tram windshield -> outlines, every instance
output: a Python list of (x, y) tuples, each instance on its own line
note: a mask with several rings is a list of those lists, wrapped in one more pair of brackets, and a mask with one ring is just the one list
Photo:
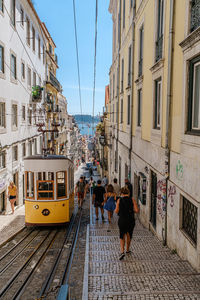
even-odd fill
[(38, 181), (37, 187), (38, 195), (38, 199), (53, 199), (54, 190), (53, 187), (53, 181), (48, 180), (46, 181)]
[(34, 198), (34, 173), (32, 172), (26, 172), (25, 174), (26, 190), (26, 197), (29, 198)]

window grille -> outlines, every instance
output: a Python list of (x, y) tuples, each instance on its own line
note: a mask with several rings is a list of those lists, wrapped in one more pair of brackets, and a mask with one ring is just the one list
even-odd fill
[(17, 75), (16, 62), (16, 58), (12, 53), (11, 55), (11, 74), (14, 79), (17, 79)]
[(0, 127), (6, 128), (4, 127), (6, 127), (5, 124), (5, 103), (0, 103)]
[(12, 105), (12, 125), (16, 127), (18, 126), (17, 117), (17, 105), (13, 104), (15, 105)]
[(13, 161), (17, 161), (18, 159), (18, 146), (17, 145), (13, 147)]
[(184, 197), (183, 198), (183, 208), (182, 227), (183, 229), (186, 233), (192, 240), (196, 245), (197, 241), (197, 207)]
[(191, 32), (198, 28), (200, 25), (200, 0), (193, 0), (191, 3)]
[(0, 45), (0, 72), (4, 73), (4, 47)]

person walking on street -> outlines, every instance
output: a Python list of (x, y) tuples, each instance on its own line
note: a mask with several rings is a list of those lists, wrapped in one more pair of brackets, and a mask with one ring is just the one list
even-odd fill
[(120, 194), (120, 186), (117, 182), (117, 178), (114, 178), (114, 184), (113, 185), (114, 191), (116, 195), (117, 198), (117, 200)]
[(78, 207), (81, 208), (82, 208), (83, 201), (86, 193), (86, 182), (85, 184), (83, 176), (81, 176), (79, 181), (77, 183), (75, 189), (75, 195), (79, 196), (78, 197)]
[(12, 213), (13, 215), (14, 213), (14, 205), (17, 200), (18, 195), (17, 188), (14, 184), (14, 183), (15, 182), (11, 181), (9, 186), (8, 187), (8, 197), (11, 205)]
[(126, 186), (121, 189), (121, 195), (119, 199), (117, 201), (115, 212), (119, 215), (118, 224), (119, 229), (120, 233), (120, 247), (121, 253), (119, 257), (119, 261), (123, 259), (125, 255), (124, 251), (125, 245), (125, 237), (126, 239), (126, 252), (128, 255), (131, 251), (130, 250), (130, 245), (132, 237), (133, 230), (135, 226), (135, 221), (134, 212), (138, 213), (138, 208), (136, 203), (134, 199), (129, 196), (129, 190)]
[(130, 194), (128, 195), (132, 198), (133, 197), (132, 190), (133, 190), (132, 185), (128, 179), (126, 177), (125, 182), (125, 186), (127, 186), (127, 189), (128, 187)]
[(110, 183), (107, 188), (107, 194), (106, 192), (104, 203), (105, 203), (103, 208), (107, 210), (108, 212), (108, 219), (109, 223), (111, 223), (111, 219), (113, 215), (113, 211), (115, 210), (116, 206), (116, 195), (115, 195), (113, 186)]
[(101, 184), (101, 180), (99, 180), (97, 181), (97, 185), (98, 186), (94, 187), (93, 192), (93, 197), (92, 204), (93, 204), (95, 208), (96, 220), (98, 220), (98, 210), (100, 207), (101, 212), (102, 220), (104, 220), (104, 211), (103, 207), (104, 201), (104, 194), (106, 193), (105, 189)]
[(90, 177), (89, 185), (90, 189), (91, 196), (93, 194), (93, 190), (96, 185), (96, 183), (93, 179), (93, 177)]

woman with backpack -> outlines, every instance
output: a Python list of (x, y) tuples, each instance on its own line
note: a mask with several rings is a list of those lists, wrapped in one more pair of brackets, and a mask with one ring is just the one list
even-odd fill
[(120, 245), (121, 253), (119, 257), (119, 261), (123, 259), (125, 255), (124, 251), (125, 245), (125, 238), (126, 240), (126, 254), (128, 254), (131, 252), (130, 249), (130, 245), (132, 237), (133, 230), (135, 226), (135, 221), (134, 212), (138, 213), (139, 211), (137, 204), (135, 200), (129, 196), (130, 192), (129, 190), (126, 186), (120, 189), (120, 197), (117, 201), (115, 212), (119, 215), (118, 224), (119, 229), (120, 233)]

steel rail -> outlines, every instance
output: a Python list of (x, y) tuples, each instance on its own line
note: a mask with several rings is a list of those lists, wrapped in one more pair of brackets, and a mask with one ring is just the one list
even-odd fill
[(57, 230), (51, 240), (48, 244), (42, 255), (41, 255), (39, 259), (35, 265), (32, 269), (31, 271), (24, 280), (23, 283), (16, 292), (14, 296), (10, 299), (14, 300), (21, 299), (21, 297), (25, 290), (28, 283), (32, 277), (32, 276), (37, 269), (38, 268), (45, 257), (48, 251), (55, 240), (57, 234), (61, 231)]
[(38, 236), (39, 232), (39, 230), (34, 237), (21, 249), (21, 251), (16, 254), (4, 267), (3, 266), (1, 270), (0, 268), (0, 274), (1, 274), (6, 271), (16, 258), (19, 257), (24, 250), (27, 249), (31, 242)]
[[(9, 250), (3, 255), (0, 257), (0, 261), (3, 259), (9, 254), (18, 246), (34, 231), (34, 229), (33, 229), (26, 235), (16, 244)], [(15, 234), (14, 238), (16, 236)], [(10, 242), (12, 240), (11, 238)]]
[(24, 268), (25, 268), (32, 258), (36, 253), (38, 250), (46, 240), (49, 236), (51, 232), (50, 230), (48, 233), (37, 246), (35, 249), (26, 260), (24, 264), (20, 267), (10, 279), (10, 281), (9, 279), (7, 283), (0, 291), (0, 300), (1, 298), (6, 292), (13, 283), (14, 281), (18, 276)]
[(61, 258), (62, 257), (62, 253), (64, 248), (64, 246), (68, 240), (71, 234), (75, 220), (78, 214), (77, 212), (74, 216), (73, 214), (73, 220), (71, 220), (70, 225), (70, 226), (67, 232), (63, 243), (61, 249), (60, 249), (58, 254), (55, 260), (52, 268), (45, 282), (44, 283), (42, 288), (40, 292), (39, 298), (35, 299), (38, 300), (44, 299), (47, 297), (50, 286), (53, 280), (57, 269)]

